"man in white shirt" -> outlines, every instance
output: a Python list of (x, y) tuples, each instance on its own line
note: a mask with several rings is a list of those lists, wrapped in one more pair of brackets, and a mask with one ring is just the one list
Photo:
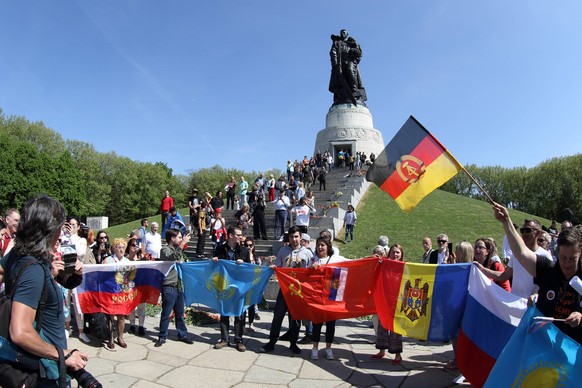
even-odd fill
[(278, 199), (274, 201), (275, 209), (275, 231), (274, 236), (276, 241), (282, 238), (286, 229), (286, 223), (288, 215), (288, 208), (290, 207), (290, 203), (289, 199), (285, 194), (285, 190), (280, 190)]
[[(532, 294), (537, 292), (538, 287), (533, 283), (533, 278), (525, 269), (513, 255), (512, 255), (504, 272), (493, 271), (483, 267), (483, 272), (489, 277), (496, 281), (502, 282), (508, 280), (513, 277), (511, 293), (525, 298), (529, 298)], [(552, 255), (544, 249), (538, 246), (537, 240), (541, 233), (541, 226), (538, 220), (532, 219), (525, 219), (522, 227), (519, 229), (521, 237), (528, 249), (534, 252), (539, 256), (545, 257), (549, 260), (553, 260)]]
[(154, 259), (160, 258), (160, 253), (162, 245), (161, 236), (158, 232), (159, 226), (157, 222), (152, 222), (150, 232), (146, 234), (145, 241), (145, 253), (150, 255)]
[(295, 213), (296, 218), (295, 219), (295, 225), (299, 228), (301, 233), (308, 233), (309, 222), (311, 213), (315, 213), (315, 209), (307, 205), (305, 197), (300, 199), (299, 204), (292, 209), (292, 212)]

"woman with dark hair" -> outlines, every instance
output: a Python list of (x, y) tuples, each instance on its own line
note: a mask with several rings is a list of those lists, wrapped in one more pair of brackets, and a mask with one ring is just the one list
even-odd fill
[(210, 203), (210, 204), (215, 212), (217, 210), (215, 209), (222, 208), (224, 205), (224, 201), (222, 198), (222, 191), (218, 190), (215, 197), (211, 198)]
[[(146, 313), (146, 303), (140, 303), (135, 310), (130, 313), (129, 318), (130, 326), (128, 332), (135, 335), (136, 331), (135, 325), (136, 311), (137, 309), (138, 324), (139, 324), (137, 332), (139, 336), (145, 336), (145, 330), (144, 326)], [(138, 261), (145, 260), (140, 249), (137, 237), (134, 237), (129, 239), (125, 253), (126, 256), (129, 261)]]
[[(250, 263), (252, 264), (261, 265), (261, 261), (255, 254), (255, 248), (254, 239), (251, 237), (246, 237), (246, 238), (243, 244), (249, 252)], [(247, 313), (248, 319), (248, 326), (245, 330), (245, 334), (250, 334), (254, 333), (253, 325), (254, 321), (258, 316), (257, 311), (257, 305), (252, 305), (248, 308)]]
[[(345, 261), (347, 260), (343, 257), (338, 255), (333, 255), (333, 249), (330, 238), (319, 237), (316, 241), (316, 254), (314, 258), (315, 262), (312, 264), (312, 268), (316, 269), (319, 267)], [(326, 344), (326, 359), (329, 360), (335, 359), (331, 347), (334, 339), (336, 322), (337, 321), (333, 320), (325, 322), (326, 326), (326, 332), (325, 336)], [(312, 335), (313, 346), (311, 354), (311, 360), (318, 360), (319, 345), (323, 323), (319, 323), (317, 324), (313, 324)]]
[(252, 217), (249, 211), (249, 206), (245, 204), (240, 211), (234, 214), (237, 218), (237, 226), (239, 226), (244, 236), (248, 236), (249, 234), (249, 227), (252, 222)]
[(96, 264), (101, 264), (105, 258), (111, 256), (111, 247), (109, 241), (108, 235), (104, 230), (100, 230), (97, 234), (96, 240), (90, 247), (93, 253), (94, 259), (95, 257)]
[(237, 184), (234, 176), (231, 176), (231, 177), (230, 181), (226, 184), (225, 189), (227, 194), (226, 209), (234, 209), (235, 199), (236, 188)]
[[(381, 350), (376, 354), (371, 357), (376, 359), (385, 357), (385, 350), (388, 349), (389, 354), (395, 354), (392, 364), (396, 365), (401, 363), (402, 359), (401, 355), (403, 348), (402, 339), (402, 335), (387, 330), (382, 327), (380, 323), (378, 325), (378, 334), (376, 344), (376, 348)], [(404, 261), (404, 251), (401, 245), (397, 244), (393, 244), (390, 248), (388, 254), (388, 259), (398, 261)], [(385, 336), (387, 331), (387, 339)]]
[[(478, 268), (483, 272), (483, 268), (487, 268), (491, 270), (496, 271), (501, 273), (505, 271), (505, 267), (498, 261), (492, 260), (492, 258), (496, 252), (496, 249), (491, 239), (481, 238), (476, 240), (474, 248), (474, 259)], [(510, 284), (508, 280), (500, 282), (501, 281), (495, 281), (495, 283), (507, 291), (511, 293), (511, 288)]]
[[(77, 260), (74, 272), (69, 275), (63, 273), (65, 267), (63, 261), (54, 260), (54, 248), (60, 237), (65, 220), (65, 210), (59, 202), (48, 196), (42, 196), (29, 200), (25, 205), (11, 252), (0, 260), (0, 281), (5, 280), (7, 293), (13, 293), (9, 333), (12, 342), (27, 352), (36, 356), (59, 361), (59, 354), (57, 347), (63, 350), (66, 366), (74, 370), (78, 370), (86, 367), (88, 356), (80, 351), (67, 349), (63, 306), (63, 296), (55, 281), (54, 275), (58, 282), (70, 289), (81, 283), (83, 264)], [(45, 285), (46, 287), (46, 299), (41, 322), (42, 336), (35, 329), (34, 325)], [(56, 385), (56, 380), (42, 379), (38, 385), (45, 386)], [(12, 288), (16, 275), (22, 270), (18, 283)]]

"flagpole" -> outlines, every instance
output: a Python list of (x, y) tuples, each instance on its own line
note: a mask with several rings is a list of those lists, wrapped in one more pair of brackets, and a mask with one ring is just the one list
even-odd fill
[(464, 166), (461, 166), (461, 168), (477, 186), (487, 198), (490, 203), (492, 204), (496, 203), (495, 202), (490, 196), (479, 183), (472, 175)]

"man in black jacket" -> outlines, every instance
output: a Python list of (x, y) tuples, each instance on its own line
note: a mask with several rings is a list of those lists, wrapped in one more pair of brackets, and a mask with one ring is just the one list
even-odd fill
[[(227, 231), (227, 240), (221, 245), (216, 248), (216, 256), (212, 260), (218, 262), (219, 259), (236, 261), (237, 264), (241, 264), (244, 262), (250, 263), (250, 255), (248, 249), (240, 244), (240, 240), (243, 235), (241, 229), (232, 225)], [(235, 349), (243, 353), (246, 349), (242, 341), (246, 312), (241, 315), (234, 318)], [(215, 349), (221, 349), (229, 345), (229, 333), (230, 317), (221, 315), (220, 319), (221, 339), (214, 346)]]

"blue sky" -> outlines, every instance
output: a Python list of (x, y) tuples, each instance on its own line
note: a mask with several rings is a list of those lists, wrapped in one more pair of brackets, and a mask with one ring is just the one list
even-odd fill
[(530, 167), (552, 157), (576, 154), (582, 150), (582, 30), (580, 1), (495, 0), (485, 1), (272, 1), (155, 1), (151, 0), (39, 1), (7, 1), (0, 3), (0, 42), (3, 53), (0, 63), (0, 106), (6, 115), (21, 115), (33, 121), (42, 121), (66, 138), (90, 142), (101, 152), (113, 151), (136, 160), (167, 163), (177, 174), (214, 165), (259, 170), (277, 167), (283, 170), (286, 160), (312, 154), (317, 132), (322, 129), (333, 97), (328, 91), (330, 35), (345, 27), (358, 40), (364, 53), (360, 69), (375, 127), (382, 132), (386, 144), (412, 114), (424, 125), (464, 164)]

